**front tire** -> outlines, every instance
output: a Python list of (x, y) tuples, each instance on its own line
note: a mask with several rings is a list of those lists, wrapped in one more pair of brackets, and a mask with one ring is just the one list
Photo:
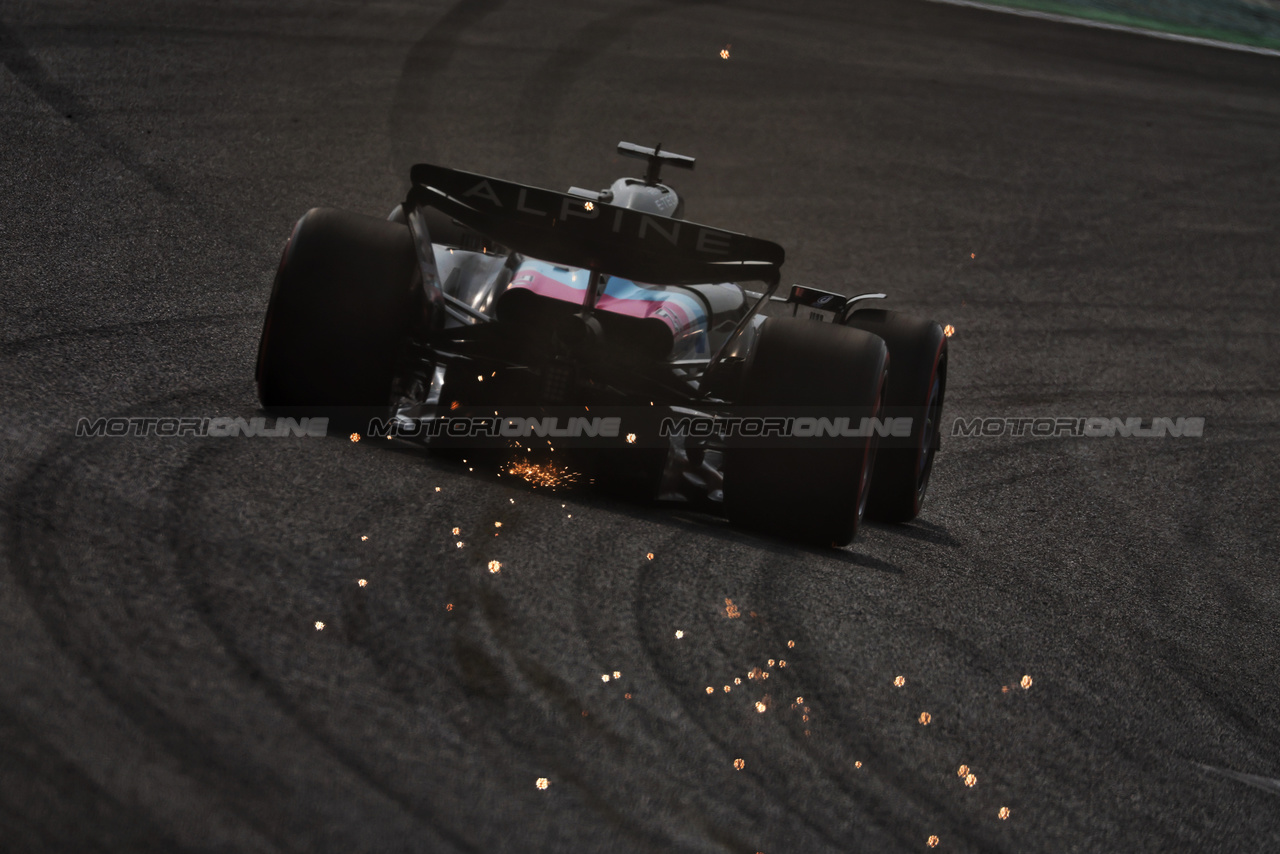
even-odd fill
[(315, 208), (300, 218), (285, 248), (273, 287), (260, 342), (256, 374), (259, 400), (268, 411), (305, 409), (322, 412), (349, 407), (369, 408), (388, 405), (400, 347), (409, 330), (417, 265), (410, 232), (406, 226), (339, 210)]
[[(870, 429), (864, 438), (830, 437), (784, 440), (789, 446), (766, 447), (740, 439), (729, 444), (724, 463), (724, 502), (730, 521), (737, 526), (818, 545), (843, 547), (854, 539), (866, 505), (877, 446), (877, 432)], [(846, 327), (784, 318), (767, 318), (745, 363), (741, 404), (750, 407), (777, 407), (778, 414), (799, 413), (850, 415), (851, 425), (858, 426), (861, 417), (878, 418), (887, 378), (889, 356), (885, 343), (874, 335)]]

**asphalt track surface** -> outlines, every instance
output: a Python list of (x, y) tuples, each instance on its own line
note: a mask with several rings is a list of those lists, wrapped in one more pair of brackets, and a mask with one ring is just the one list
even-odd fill
[[(1280, 847), (1277, 528), (1280, 61), (923, 2), (800, 3), (219, 3), (5, 2), (0, 8), (0, 232), (3, 539), (0, 581), (0, 847), (7, 851), (919, 851), (1007, 851), (1262, 850)], [(253, 360), (273, 268), (292, 221), (313, 204), (383, 215), (403, 195), (410, 163), (425, 160), (555, 188), (603, 185), (635, 165), (612, 154), (621, 138), (698, 156), (697, 172), (673, 175), (693, 219), (775, 239), (789, 250), (785, 281), (891, 293), (893, 306), (955, 324), (946, 424), (955, 416), (1204, 416), (1203, 438), (947, 438), (923, 518), (907, 526), (868, 526), (848, 550), (811, 550), (737, 531), (715, 518), (570, 491), (535, 490), (420, 453), (343, 439), (75, 438), (79, 416), (254, 416)]]

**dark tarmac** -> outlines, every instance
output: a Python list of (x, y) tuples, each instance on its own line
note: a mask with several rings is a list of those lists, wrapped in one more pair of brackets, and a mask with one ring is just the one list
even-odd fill
[[(910, 0), (847, 3), (503, 2), (7, 2), (0, 3), (0, 414), (0, 847), (7, 851), (610, 851), (924, 851), (934, 835), (940, 851), (1254, 851), (1280, 848), (1280, 583), (1277, 579), (1280, 382), (1280, 60)], [(410, 163), (428, 161), (547, 187), (602, 186), (639, 165), (613, 154), (620, 139), (697, 156), (697, 171), (671, 174), (692, 219), (775, 240), (788, 249), (783, 282), (890, 294), (889, 305), (954, 325), (945, 425), (957, 417), (1204, 417), (1203, 438), (947, 437), (923, 517), (908, 526), (868, 525), (848, 550), (811, 550), (741, 532), (710, 516), (620, 501), (580, 490), (535, 490), (419, 452), (341, 438), (76, 438), (79, 417), (256, 415), (253, 363), (273, 270), (293, 220), (317, 204), (384, 216), (404, 195)]]

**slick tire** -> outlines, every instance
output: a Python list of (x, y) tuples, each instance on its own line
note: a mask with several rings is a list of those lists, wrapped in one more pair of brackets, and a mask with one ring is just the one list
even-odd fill
[[(768, 442), (744, 437), (730, 437), (724, 463), (724, 503), (730, 522), (739, 527), (819, 546), (845, 546), (854, 539), (865, 508), (877, 446), (875, 430), (864, 437), (826, 437)], [(884, 342), (874, 335), (847, 327), (785, 318), (767, 318), (745, 363), (740, 402), (745, 411), (782, 416), (805, 414), (820, 417), (825, 413), (851, 416), (851, 424), (858, 425), (861, 417), (879, 417), (888, 374), (889, 354)]]
[(947, 339), (941, 326), (935, 322), (892, 311), (874, 309), (854, 312), (847, 325), (880, 336), (888, 347), (892, 365), (885, 397), (885, 411), (890, 417), (911, 416), (912, 430), (908, 440), (897, 439), (882, 444), (877, 456), (866, 511), (868, 518), (897, 523), (910, 521), (920, 514), (941, 437), (941, 412), (946, 389)]
[(416, 281), (416, 258), (409, 230), (401, 224), (333, 209), (315, 208), (299, 219), (285, 248), (276, 275), (260, 341), (256, 373), (259, 401), (268, 412), (329, 414), (342, 420), (388, 406), (399, 350), (410, 326)]

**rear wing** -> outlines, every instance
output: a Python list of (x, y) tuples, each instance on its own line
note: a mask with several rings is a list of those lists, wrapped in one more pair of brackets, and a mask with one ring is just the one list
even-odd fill
[(411, 186), (405, 207), (424, 205), (438, 209), (467, 226), (519, 252), (538, 259), (653, 284), (692, 284), (722, 282), (761, 281), (776, 286), (785, 254), (783, 248), (775, 243), (690, 222), (662, 217), (579, 197), (429, 164), (418, 164), (411, 168)]

